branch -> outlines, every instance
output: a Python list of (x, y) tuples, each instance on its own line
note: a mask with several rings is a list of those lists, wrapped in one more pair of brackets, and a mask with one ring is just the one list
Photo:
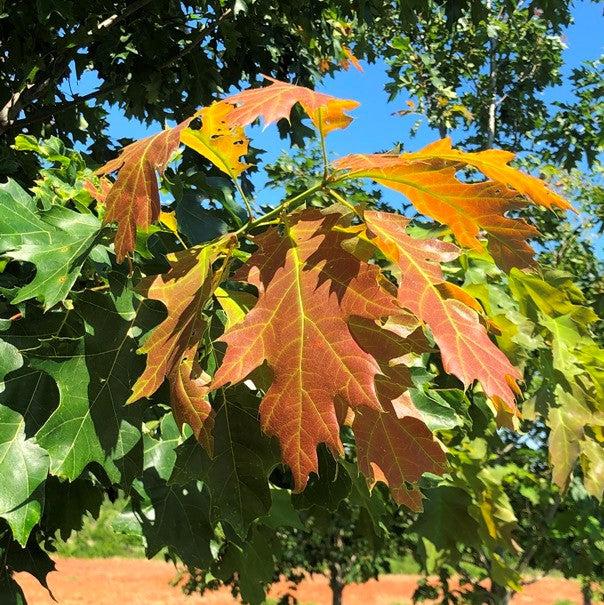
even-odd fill
[(315, 193), (320, 190), (326, 187), (325, 183), (321, 182), (294, 196), (285, 200), (280, 204), (262, 216), (254, 220), (248, 222), (233, 234), (238, 235), (258, 226), (262, 225), (278, 216), (287, 208), (293, 209), (298, 206)]
[(202, 41), (209, 31), (221, 23), (228, 15), (232, 13), (232, 9), (228, 8), (213, 24), (212, 27), (204, 26), (200, 29), (198, 33), (189, 44), (173, 57), (158, 67), (160, 71), (172, 65), (194, 50), (197, 45)]
[(10, 129), (19, 128), (45, 120), (54, 117), (57, 113), (61, 113), (72, 107), (78, 106), (87, 101), (101, 96), (125, 87), (129, 82), (120, 82), (119, 84), (103, 85), (100, 88), (85, 95), (75, 96), (70, 100), (43, 110), (33, 113), (26, 117), (15, 121), (4, 128), (0, 128), (0, 134), (2, 134)]
[(537, 70), (538, 66), (535, 62), (529, 69), (524, 71), (515, 81), (515, 86), (512, 86), (509, 91), (497, 99), (495, 103), (496, 106), (500, 106), (510, 95), (517, 88), (519, 84), (533, 77)]
[[(119, 14), (114, 14), (100, 22), (94, 28), (87, 31), (85, 36), (81, 39), (83, 27), (70, 36), (65, 37), (62, 44), (63, 48), (55, 52), (46, 72), (52, 74), (39, 82), (22, 82), (18, 90), (12, 93), (9, 100), (0, 111), (0, 135), (16, 124), (23, 122), (13, 120), (29, 103), (27, 99), (32, 99), (43, 90), (68, 68), (69, 64), (79, 49), (88, 44), (98, 32), (108, 29), (120, 23), (152, 1), (150, 0), (137, 0), (131, 4)], [(38, 61), (37, 65), (27, 71), (30, 72), (37, 67), (41, 72), (43, 68), (43, 62), (50, 53), (46, 53)], [(56, 68), (60, 60), (62, 64), (57, 74)]]
[[(529, 564), (533, 556), (536, 554), (539, 547), (545, 538), (541, 533), (537, 538), (531, 547), (523, 553), (516, 566), (516, 570), (521, 573), (524, 566)], [(552, 521), (562, 503), (560, 497), (555, 497), (553, 501), (545, 513), (544, 518), (546, 525), (549, 525)]]
[[(14, 122), (6, 124), (2, 127), (2, 114), (0, 111), (0, 136), (10, 129), (19, 128), (48, 119), (73, 107), (80, 105), (85, 102), (124, 88), (129, 85), (129, 81), (111, 84), (105, 84), (96, 90), (84, 95), (79, 96), (75, 96), (70, 100), (63, 103), (54, 105), (46, 109), (41, 110)], [(164, 63), (158, 67), (158, 71), (162, 71), (175, 63), (194, 50), (207, 34), (232, 12), (232, 9), (228, 9), (210, 26), (203, 26), (189, 44)], [(123, 15), (117, 18), (109, 24), (114, 25), (123, 19)], [(139, 0), (138, 4), (142, 6), (151, 0)]]

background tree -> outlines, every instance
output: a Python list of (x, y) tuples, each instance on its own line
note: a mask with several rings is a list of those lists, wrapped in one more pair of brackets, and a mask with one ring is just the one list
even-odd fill
[[(537, 238), (540, 263), (558, 271), (563, 270), (582, 276), (577, 280), (588, 304), (602, 317), (603, 264), (597, 252), (598, 240), (602, 233), (602, 170), (597, 158), (602, 148), (602, 74), (599, 60), (591, 61), (572, 71), (568, 83), (572, 91), (571, 101), (546, 103), (538, 94), (559, 83), (563, 44), (559, 27), (545, 19), (540, 12), (532, 13), (527, 6), (491, 3), (485, 20), (471, 23), (468, 13), (448, 32), (436, 7), (430, 18), (419, 23), (416, 31), (396, 39), (391, 47), (390, 95), (411, 94), (430, 125), (444, 135), (451, 132), (470, 148), (511, 147), (525, 150), (520, 161), (527, 169), (540, 174), (561, 190), (579, 212), (578, 218), (568, 223), (529, 209), (520, 212), (541, 231)], [(556, 567), (564, 573), (582, 577), (579, 561), (590, 559), (596, 564), (585, 577), (601, 579), (599, 567), (602, 555), (599, 542), (577, 536), (581, 530), (565, 522), (587, 514), (580, 526), (600, 533), (601, 506), (575, 487), (561, 494), (544, 487), (552, 479), (544, 462), (547, 439), (554, 441), (570, 428), (569, 420), (578, 410), (561, 402), (553, 392), (564, 382), (555, 365), (541, 353), (534, 359), (528, 359), (524, 375), (536, 394), (537, 406), (558, 401), (558, 412), (550, 412), (550, 429), (543, 425), (535, 434), (525, 425), (528, 436), (512, 438), (496, 462), (515, 471), (504, 480), (521, 526), (516, 536), (524, 551), (512, 566), (521, 571), (528, 565), (548, 570)], [(468, 577), (457, 557), (445, 557), (439, 573), (448, 579), (450, 572)], [(601, 342), (603, 324), (592, 314), (592, 336)], [(556, 552), (575, 552), (573, 572), (562, 558), (556, 560)], [(531, 486), (519, 487), (517, 480), (533, 482), (543, 487), (538, 500)], [(562, 342), (551, 331), (538, 336), (558, 347)], [(517, 497), (518, 492), (532, 495), (523, 501)], [(479, 598), (483, 589), (475, 586), (471, 589)], [(559, 412), (566, 417), (560, 423), (554, 420)], [(430, 588), (417, 594), (436, 595)], [(555, 470), (557, 456), (549, 455)], [(445, 597), (448, 590), (445, 582), (441, 583)], [(429, 565), (426, 569), (433, 573), (439, 569)], [(583, 560), (582, 547), (590, 551)], [(573, 329), (567, 336), (580, 335)], [(588, 594), (589, 578), (584, 585)], [(569, 301), (576, 295), (568, 292)], [(479, 559), (472, 565), (482, 565)]]
[[(471, 6), (474, 18), (483, 13), (480, 0), (437, 2), (393, 2), (307, 1), (292, 6), (290, 2), (212, 0), (175, 2), (163, 0), (108, 0), (74, 3), (68, 0), (35, 3), (5, 0), (0, 11), (0, 34), (3, 57), (0, 72), (0, 175), (12, 175), (28, 185), (35, 176), (34, 156), (14, 153), (10, 148), (18, 134), (27, 133), (36, 137), (57, 136), (71, 143), (87, 147), (95, 163), (103, 164), (120, 144), (109, 135), (108, 111), (116, 106), (123, 115), (150, 124), (180, 121), (218, 94), (240, 86), (260, 73), (309, 85), (325, 73), (339, 68), (346, 55), (343, 48), (352, 44), (359, 55), (373, 60), (381, 51), (391, 31), (404, 31), (441, 4), (449, 26), (461, 16), (463, 7)], [(546, 15), (558, 23), (569, 19), (566, 2), (547, 2)], [(294, 133), (300, 122), (294, 115)]]
[[(383, 41), (379, 32), (394, 25), (404, 28), (429, 7), (427, 0), (414, 4), (412, 8), (397, 2), (368, 2), (359, 7), (356, 2), (326, 0), (303, 3), (220, 0), (174, 2), (162, 0), (108, 0), (74, 3), (68, 0), (35, 3), (10, 0), (3, 2), (0, 17), (3, 60), (0, 69), (0, 175), (14, 175), (29, 184), (35, 175), (34, 157), (14, 153), (10, 147), (18, 134), (27, 133), (36, 137), (57, 136), (71, 143), (87, 146), (94, 161), (102, 165), (120, 144), (109, 135), (108, 111), (116, 106), (123, 115), (150, 124), (182, 120), (220, 93), (239, 86), (262, 73), (307, 84), (340, 67), (346, 44), (355, 43), (363, 56), (374, 58)], [(459, 3), (447, 2), (447, 14), (453, 19)]]
[(561, 82), (562, 53), (564, 46), (560, 23), (544, 19), (541, 11), (535, 11), (526, 3), (496, 2), (487, 2), (485, 13), (480, 20), (473, 20), (470, 11), (465, 11), (457, 22), (450, 27), (443, 11), (434, 3), (426, 19), (420, 19), (415, 26), (394, 39), (389, 50), (390, 62), (388, 90), (393, 98), (403, 91), (417, 101), (417, 111), (426, 117), (430, 125), (437, 129), (442, 137), (460, 126), (468, 132), (463, 146), (486, 149), (494, 146), (522, 151), (529, 135), (544, 121), (548, 109), (540, 94), (545, 90)]

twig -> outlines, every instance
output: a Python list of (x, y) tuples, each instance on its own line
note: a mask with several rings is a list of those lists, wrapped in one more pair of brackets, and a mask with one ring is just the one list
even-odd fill
[[(151, 2), (151, 0), (138, 0), (133, 2), (119, 14), (114, 14), (100, 22), (83, 37), (81, 29), (63, 39), (63, 48), (53, 53), (48, 69), (44, 70), (48, 75), (43, 81), (27, 83), (27, 80), (21, 83), (16, 91), (12, 93), (9, 100), (0, 111), (0, 134), (16, 126), (24, 123), (24, 119), (13, 121), (12, 117), (17, 115), (28, 103), (23, 101), (28, 97), (32, 98), (43, 90), (56, 79), (56, 69), (59, 65), (59, 61), (66, 53), (66, 58), (58, 71), (59, 75), (67, 69), (69, 64), (79, 49), (85, 46), (93, 39), (97, 32), (108, 29), (127, 19), (133, 14)], [(45, 58), (51, 53), (47, 53), (41, 57), (33, 68), (28, 70), (29, 74), (35, 69), (43, 70)], [(80, 97), (79, 102), (83, 101)]]
[[(129, 85), (128, 81), (122, 81), (118, 83), (106, 84), (87, 94), (75, 97), (69, 101), (41, 110), (23, 118), (0, 126), (0, 134), (13, 129), (19, 128), (48, 119), (71, 108), (96, 98), (124, 88)], [(205, 26), (201, 28), (191, 43), (163, 64), (158, 67), (158, 71), (163, 71), (182, 58), (194, 50), (202, 39), (217, 25), (232, 12), (232, 9), (228, 9), (209, 27)], [(110, 25), (114, 25), (118, 20), (116, 20)], [(3, 110), (0, 110), (1, 117)], [(118, 19), (122, 21), (122, 16)], [(146, 4), (149, 0), (143, 3)]]

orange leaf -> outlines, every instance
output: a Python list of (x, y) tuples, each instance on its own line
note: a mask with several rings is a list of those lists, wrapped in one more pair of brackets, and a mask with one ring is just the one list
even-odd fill
[(212, 294), (214, 283), (212, 264), (228, 244), (226, 238), (217, 244), (197, 247), (170, 255), (171, 268), (167, 273), (156, 276), (145, 284), (147, 298), (162, 301), (169, 315), (150, 334), (139, 351), (147, 354), (146, 368), (135, 384), (129, 402), (151, 396), (162, 384), (166, 377), (169, 381), (175, 417), (180, 424), (187, 422), (201, 441), (209, 445), (206, 422), (210, 422), (211, 409), (206, 397), (208, 381), (196, 360), (198, 345), (205, 329), (205, 322), (202, 316), (202, 309)]
[[(549, 208), (555, 206), (566, 209), (571, 207), (565, 200), (546, 187), (544, 183), (507, 165), (514, 156), (508, 152), (497, 150), (469, 153), (452, 149), (448, 138), (424, 147), (420, 152), (397, 155), (383, 154), (346, 156), (335, 163), (336, 169), (349, 171), (343, 178), (356, 178), (367, 177), (405, 194), (420, 212), (450, 227), (460, 244), (471, 249), (482, 250), (483, 246), (478, 237), (482, 229), (486, 232), (489, 252), (506, 271), (515, 266), (525, 267), (532, 264), (534, 252), (526, 240), (537, 235), (536, 229), (523, 220), (508, 217), (504, 214), (525, 204), (517, 194), (522, 194), (534, 202)], [(463, 183), (456, 178), (456, 171), (469, 166), (476, 168), (493, 180), (477, 183)]]
[(222, 338), (228, 345), (224, 359), (214, 378), (212, 388), (242, 381), (256, 368), (266, 361), (273, 374), (273, 382), (259, 406), (262, 430), (279, 438), (284, 462), (291, 467), (297, 490), (303, 489), (311, 471), (317, 471), (317, 445), (325, 442), (334, 453), (342, 452), (335, 401), (341, 401), (347, 406), (381, 409), (373, 381), (379, 370), (377, 362), (359, 347), (350, 333), (347, 322), (351, 316), (377, 318), (401, 311), (395, 299), (379, 286), (379, 268), (360, 261), (343, 249), (340, 244), (348, 235), (331, 230), (340, 217), (336, 214), (323, 215), (318, 210), (307, 210), (289, 217), (285, 236), (276, 228), (271, 228), (255, 239), (259, 247), (246, 264), (247, 281), (258, 288), (259, 300), (243, 321), (232, 327)]
[(445, 282), (439, 263), (453, 260), (459, 253), (457, 246), (435, 239), (418, 240), (409, 236), (405, 230), (409, 221), (400, 215), (371, 211), (365, 213), (368, 237), (381, 252), (401, 270), (398, 297), (400, 303), (428, 325), (440, 350), (445, 371), (458, 377), (467, 388), (475, 379), (479, 381), (486, 393), (499, 407), (503, 402), (509, 410), (516, 410), (514, 392), (518, 390), (515, 382), (522, 376), (490, 339), (476, 312), (464, 303), (454, 298), (444, 298), (438, 286)]
[(415, 155), (443, 160), (456, 163), (461, 167), (466, 166), (472, 166), (479, 170), (486, 176), (494, 181), (508, 186), (535, 203), (547, 208), (559, 207), (564, 210), (573, 208), (565, 199), (548, 188), (545, 182), (508, 165), (514, 159), (515, 154), (508, 151), (493, 149), (476, 152), (465, 152), (452, 148), (451, 139), (447, 137), (427, 146)]
[(421, 494), (415, 484), (425, 472), (442, 473), (445, 467), (445, 454), (418, 413), (413, 416), (413, 409), (406, 406), (397, 405), (411, 384), (408, 369), (402, 365), (391, 366), (394, 360), (402, 357), (410, 352), (422, 352), (428, 349), (421, 330), (413, 332), (407, 337), (402, 337), (388, 329), (381, 329), (373, 322), (356, 318), (350, 324), (351, 330), (358, 344), (378, 360), (383, 376), (377, 376), (376, 385), (382, 411), (364, 408), (356, 412), (352, 424), (355, 437), (359, 467), (372, 486), (379, 481), (388, 485), (394, 499), (414, 510), (421, 510)]
[(97, 175), (105, 175), (119, 170), (117, 179), (109, 191), (105, 201), (107, 209), (104, 219), (105, 223), (116, 222), (118, 226), (115, 241), (115, 249), (118, 262), (122, 261), (135, 247), (137, 227), (146, 228), (159, 217), (160, 209), (159, 193), (156, 173), (162, 174), (171, 157), (180, 144), (180, 131), (187, 127), (193, 118), (189, 118), (176, 126), (133, 143), (124, 148), (118, 157), (108, 162), (97, 171)]
[(214, 423), (214, 415), (208, 399), (210, 377), (202, 371), (199, 365), (194, 358), (196, 351), (191, 349), (191, 357), (183, 359), (168, 375), (170, 394), (170, 400), (176, 422), (179, 427), (186, 423), (192, 428), (195, 436), (208, 452), (212, 453), (213, 445), (212, 431)]
[[(362, 66), (357, 58), (348, 47), (343, 46), (342, 49), (347, 59), (354, 67), (357, 71), (362, 72), (364, 71)], [(348, 69), (347, 65), (345, 68)]]
[(262, 117), (266, 126), (281, 119), (289, 119), (291, 109), (296, 103), (300, 103), (317, 128), (325, 135), (335, 129), (346, 128), (353, 119), (344, 113), (358, 107), (359, 102), (351, 100), (341, 99), (303, 87), (283, 82), (264, 76), (271, 84), (265, 87), (250, 89), (228, 97), (223, 101), (237, 107), (228, 115), (228, 120), (232, 125), (245, 126)]
[(99, 179), (100, 190), (89, 180), (85, 180), (83, 184), (83, 188), (99, 203), (105, 203), (106, 198), (113, 184), (106, 178)]

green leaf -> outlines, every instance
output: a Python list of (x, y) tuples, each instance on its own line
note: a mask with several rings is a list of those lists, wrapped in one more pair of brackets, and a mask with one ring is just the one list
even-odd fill
[[(13, 541), (8, 544), (4, 553), (2, 553), (2, 546), (0, 546), (0, 560), (4, 559), (6, 566), (13, 572), (24, 572), (28, 573), (38, 580), (41, 585), (48, 590), (47, 577), (49, 573), (56, 570), (54, 563), (36, 541), (33, 536), (28, 542), (25, 548)], [(4, 605), (5, 601), (0, 599), (0, 602)], [(0, 588), (0, 596), (2, 596), (2, 588)], [(0, 567), (0, 574), (4, 571)], [(0, 586), (2, 581), (0, 578)]]
[(342, 460), (341, 465), (345, 467), (352, 481), (351, 491), (348, 497), (348, 502), (359, 506), (365, 510), (367, 515), (371, 522), (373, 532), (377, 532), (381, 531), (380, 524), (382, 519), (387, 513), (385, 502), (379, 489), (369, 489), (365, 476), (361, 473), (356, 465)]
[(68, 540), (73, 531), (80, 531), (83, 527), (83, 520), (87, 516), (97, 519), (104, 499), (104, 493), (102, 488), (87, 478), (81, 477), (72, 482), (62, 481), (56, 477), (49, 476), (45, 486), (45, 507), (43, 523), (47, 532), (53, 534), (58, 531), (62, 541)]
[(292, 496), (293, 505), (298, 510), (303, 510), (318, 506), (334, 512), (343, 500), (350, 494), (352, 486), (352, 480), (346, 468), (324, 447), (319, 447), (318, 456), (319, 463), (318, 474), (313, 473), (306, 488), (301, 492)]
[(33, 436), (48, 419), (58, 404), (58, 393), (56, 385), (52, 378), (44, 372), (30, 367), (25, 367), (11, 374), (5, 383), (6, 387), (4, 391), (0, 393), (0, 403), (21, 414), (24, 419), (26, 436)]
[(15, 249), (24, 242), (24, 236), (40, 237), (44, 232), (44, 226), (38, 216), (36, 201), (13, 180), (9, 179), (6, 183), (0, 185), (0, 233), (2, 237), (0, 244), (0, 253), (4, 253), (8, 250)]
[[(272, 505), (267, 515), (261, 518), (261, 523), (276, 530), (281, 528), (288, 527), (300, 530), (304, 530), (304, 526), (297, 511), (293, 508), (291, 494), (288, 490), (282, 489), (271, 489)], [(364, 484), (366, 488), (365, 480)]]
[(186, 564), (192, 567), (207, 568), (212, 560), (210, 542), (213, 537), (213, 532), (208, 520), (209, 506), (207, 495), (202, 492), (198, 483), (182, 485), (169, 484), (160, 477), (156, 469), (151, 468), (144, 471), (143, 482), (144, 490), (151, 504), (145, 507), (142, 526), (147, 545), (147, 555), (150, 559), (167, 546), (170, 553), (176, 555)]
[(119, 481), (120, 473), (114, 462), (125, 457), (140, 440), (140, 406), (125, 406), (132, 385), (142, 369), (142, 359), (136, 353), (138, 343), (133, 336), (142, 329), (145, 304), (138, 306), (139, 312), (131, 321), (123, 320), (108, 294), (89, 292), (77, 297), (74, 309), (84, 322), (86, 333), (83, 337), (59, 342), (56, 348), (36, 352), (37, 357), (31, 359), (31, 366), (47, 373), (56, 381), (60, 395), (59, 405), (37, 434), (38, 442), (49, 451), (53, 474), (72, 480), (78, 477), (89, 462), (100, 462), (113, 482)]
[(274, 443), (261, 433), (258, 417), (258, 401), (244, 385), (217, 392), (215, 401), (216, 411), (214, 430), (214, 454), (212, 460), (206, 456), (204, 479), (210, 494), (212, 520), (228, 523), (239, 536), (245, 536), (252, 521), (266, 514), (271, 506), (271, 497), (268, 480), (268, 475), (279, 459), (278, 453)]
[(4, 378), (11, 372), (17, 370), (23, 366), (23, 359), (17, 348), (1, 339), (0, 340), (0, 392), (5, 390)]
[(160, 425), (160, 438), (156, 439), (147, 434), (143, 436), (144, 450), (144, 470), (152, 468), (156, 469), (161, 479), (167, 481), (170, 479), (174, 469), (177, 456), (176, 450), (182, 441), (182, 436), (172, 413), (167, 413), (162, 419)]
[(580, 442), (584, 435), (584, 428), (591, 418), (591, 413), (588, 407), (574, 396), (557, 387), (556, 392), (557, 400), (563, 405), (551, 408), (548, 417), (548, 423), (551, 428), (549, 439), (550, 458), (553, 468), (553, 480), (563, 491), (566, 487), (571, 473), (580, 453)]
[(223, 219), (224, 213), (219, 210), (205, 208), (203, 204), (205, 196), (197, 195), (190, 192), (185, 192), (176, 206), (176, 216), (178, 225), (180, 232), (184, 234), (191, 245), (195, 245), (209, 241), (227, 233), (230, 229), (228, 224)]
[(591, 495), (597, 498), (601, 501), (604, 493), (604, 448), (602, 444), (590, 439), (581, 442), (580, 446), (581, 450), (581, 465), (583, 469), (585, 490)]
[(6, 569), (0, 568), (0, 602), (4, 605), (27, 605), (24, 593), (21, 588)]
[[(457, 410), (468, 409), (469, 403), (463, 391), (453, 389), (449, 389), (440, 391), (425, 391), (418, 389), (410, 389), (410, 394), (415, 407), (420, 411), (422, 419), (431, 431), (442, 430), (447, 430), (463, 424), (463, 419), (457, 412)], [(449, 400), (454, 401), (455, 409), (449, 404)]]
[(5, 518), (11, 529), (14, 537), (20, 544), (25, 545), (33, 527), (40, 519), (44, 502), (43, 484), (48, 473), (49, 459), (47, 452), (32, 439), (26, 440), (23, 417), (9, 408), (0, 405), (0, 473), (3, 485), (0, 495), (0, 516)]
[(458, 542), (469, 544), (475, 544), (478, 540), (478, 525), (468, 512), (468, 508), (471, 504), (471, 500), (468, 494), (462, 489), (451, 486), (438, 486), (425, 492), (424, 510), (419, 516), (413, 528), (420, 536), (427, 539), (439, 549), (449, 548), (454, 549)]
[(596, 321), (597, 317), (592, 309), (574, 303), (585, 301), (580, 289), (571, 280), (568, 274), (561, 272), (551, 271), (546, 274), (547, 281), (536, 275), (524, 272), (518, 269), (512, 269), (509, 278), (509, 285), (515, 299), (519, 302), (521, 311), (534, 321), (538, 321), (537, 310), (549, 317), (557, 317), (563, 315), (568, 315), (575, 321), (581, 324), (588, 324)]
[(17, 186), (9, 182), (9, 186), (0, 186), (0, 254), (5, 254), (15, 260), (26, 261), (35, 265), (36, 273), (32, 282), (19, 289), (11, 303), (18, 304), (33, 297), (39, 299), (47, 309), (66, 298), (80, 273), (81, 267), (96, 242), (101, 226), (97, 218), (91, 214), (81, 214), (59, 206), (54, 206), (45, 211), (39, 211), (36, 207), (35, 201), (22, 191), (18, 191)]
[(228, 542), (225, 554), (216, 573), (217, 577), (227, 581), (233, 574), (237, 574), (239, 578), (239, 585), (243, 600), (251, 605), (259, 605), (265, 601), (266, 595), (266, 586), (271, 582), (274, 572), (274, 558), (278, 557), (277, 546), (273, 538), (274, 534), (270, 528), (259, 526), (254, 526), (251, 531), (251, 536), (245, 542), (240, 544), (233, 542)]

